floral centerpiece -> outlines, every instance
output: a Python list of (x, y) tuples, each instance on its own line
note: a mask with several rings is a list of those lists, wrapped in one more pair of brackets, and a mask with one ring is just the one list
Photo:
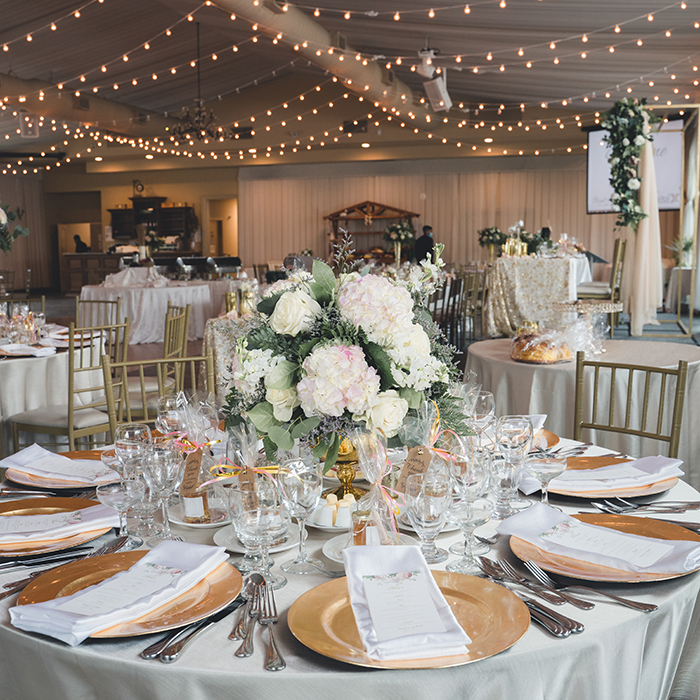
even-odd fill
[(402, 244), (415, 240), (415, 232), (410, 222), (403, 221), (396, 224), (392, 224), (384, 229), (384, 239), (394, 244), (394, 253), (397, 266), (401, 259), (401, 250)]
[(157, 236), (154, 230), (149, 230), (146, 234), (144, 239), (145, 245), (149, 247), (151, 251), (156, 251), (162, 248), (166, 243), (164, 239)]
[(464, 435), (468, 430), (456, 399), (446, 391), (459, 372), (452, 360), (456, 349), (446, 344), (423, 304), (437, 284), (439, 268), (444, 264), (439, 259), (435, 264), (424, 261), (400, 283), (380, 276), (344, 271), (337, 278), (329, 265), (315, 259), (312, 274), (299, 270), (272, 286), (259, 304), (256, 313), (242, 325), (232, 363), (232, 386), (226, 400), (227, 425), (236, 425), (246, 416), (253, 422), (263, 439), (268, 458), (274, 459), (278, 449), (291, 450), (296, 439), (312, 448), (318, 459), (324, 456), (327, 470), (336, 462), (341, 439), (358, 426), (381, 429), (389, 439), (397, 435), (408, 413), (414, 412), (427, 400), (435, 401), (441, 413), (443, 427)]
[(610, 133), (603, 139), (612, 147), (610, 156), (611, 172), (610, 183), (613, 188), (612, 202), (614, 211), (618, 212), (616, 227), (630, 226), (635, 232), (640, 222), (648, 216), (637, 202), (642, 180), (638, 176), (639, 155), (645, 142), (653, 140), (651, 133), (645, 132), (645, 114), (650, 125), (660, 120), (645, 107), (646, 99), (625, 98), (619, 101), (605, 114), (601, 124)]
[(494, 226), (478, 230), (479, 245), (482, 247), (499, 246), (505, 243), (506, 237), (504, 233), (497, 227)]
[(23, 227), (18, 223), (13, 223), (20, 217), (19, 210), (14, 211), (7, 205), (0, 205), (0, 250), (6, 253), (11, 251), (13, 242), (20, 236), (29, 236), (29, 229)]

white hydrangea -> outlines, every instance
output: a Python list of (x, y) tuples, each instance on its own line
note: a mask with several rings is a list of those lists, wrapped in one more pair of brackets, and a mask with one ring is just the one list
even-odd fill
[(233, 354), (231, 373), (233, 383), (237, 390), (243, 393), (252, 394), (258, 389), (261, 382), (270, 371), (278, 364), (286, 358), (274, 354), (270, 349), (263, 350), (259, 349), (248, 350), (245, 339), (239, 346), (237, 352)]

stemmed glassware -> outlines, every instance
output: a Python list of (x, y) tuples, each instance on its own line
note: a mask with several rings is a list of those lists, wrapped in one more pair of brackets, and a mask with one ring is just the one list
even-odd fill
[(127, 533), (126, 516), (127, 511), (144, 497), (146, 486), (144, 482), (139, 479), (127, 478), (116, 484), (104, 484), (96, 487), (96, 496), (101, 503), (115, 509), (119, 513), (120, 523), (119, 536), (128, 536), (128, 540), (121, 549), (126, 551), (138, 548), (143, 544), (143, 539)]
[(229, 500), (232, 522), (238, 538), (247, 549), (260, 549), (261, 555), (259, 569), (252, 568), (247, 578), (253, 573), (259, 573), (265, 578), (267, 585), (276, 590), (286, 585), (287, 580), (284, 576), (271, 574), (268, 552), (271, 545), (287, 533), (290, 522), (290, 515), (281, 507), (275, 482), (263, 475), (253, 481), (229, 488)]
[(319, 568), (323, 568), (323, 564), (320, 560), (311, 558), (307, 554), (305, 542), (306, 536), (305, 522), (317, 506), (321, 497), (323, 478), (320, 464), (312, 459), (293, 458), (283, 462), (280, 466), (277, 479), (277, 483), (283, 504), (291, 516), (297, 519), (299, 527), (299, 549), (298, 554), (294, 561), (283, 564), (281, 568), (287, 573), (300, 574), (317, 573)]
[(182, 432), (184, 428), (184, 415), (181, 404), (180, 398), (175, 394), (167, 394), (158, 398), (157, 406), (157, 413), (156, 426), (159, 431), (165, 435)]
[(32, 314), (32, 318), (36, 329), (37, 341), (41, 341), (44, 334), (44, 327), (46, 323), (46, 316), (44, 312), (37, 311)]
[(152, 448), (145, 461), (144, 477), (152, 494), (160, 503), (163, 522), (161, 532), (146, 543), (150, 546), (155, 546), (163, 540), (172, 539), (169, 521), (168, 504), (169, 499), (179, 485), (182, 478), (184, 465), (179, 452), (170, 438), (153, 438)]
[(520, 474), (525, 456), (529, 450), (533, 435), (532, 422), (528, 416), (516, 415), (507, 415), (498, 419), (495, 431), (495, 439), (497, 448), (504, 460), (493, 460), (493, 470), (496, 477), (496, 503), (493, 515), (499, 520), (510, 516), (515, 512), (510, 501), (515, 497)]
[(127, 423), (118, 426), (115, 435), (115, 453), (120, 460), (126, 473), (131, 466), (133, 466), (144, 458), (149, 450), (152, 442), (152, 438), (150, 429), (146, 424), (132, 423)]
[[(474, 530), (489, 519), (485, 514), (490, 516), (491, 506), (489, 502), (481, 498), (489, 486), (490, 476), (488, 452), (482, 449), (474, 448), (452, 455), (449, 465), (451, 481), (459, 500), (453, 503), (447, 513), (447, 520), (461, 529), (464, 535), (464, 546), (461, 559), (454, 563), (446, 565), (448, 570), (463, 573), (472, 573), (476, 568), (474, 557)], [(478, 508), (473, 504), (480, 503)]]
[(428, 564), (436, 564), (445, 561), (448, 557), (447, 551), (436, 546), (435, 540), (445, 524), (445, 516), (451, 501), (451, 489), (449, 479), (446, 474), (441, 473), (411, 474), (406, 481), (405, 493), (408, 517), (413, 528), (419, 536), (421, 543), (421, 550)]
[(473, 397), (472, 410), (470, 418), (471, 425), (477, 433), (479, 442), (481, 445), (484, 431), (492, 424), (495, 419), (495, 401), (494, 396), (491, 392), (485, 391), (480, 391)]
[(567, 462), (567, 458), (555, 456), (535, 455), (525, 462), (525, 470), (540, 482), (541, 488), (541, 504), (549, 505), (548, 493), (549, 483), (556, 477), (560, 475), (566, 470)]

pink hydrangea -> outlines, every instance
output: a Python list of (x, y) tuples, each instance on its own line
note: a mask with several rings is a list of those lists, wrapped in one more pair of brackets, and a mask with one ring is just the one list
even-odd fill
[(386, 278), (373, 275), (366, 276), (349, 280), (341, 286), (338, 301), (338, 306), (343, 316), (365, 331), (369, 340), (386, 347), (392, 344), (396, 335), (411, 325), (413, 318), (413, 301), (409, 292), (404, 288), (396, 285)]
[(316, 349), (305, 359), (302, 365), (305, 375), (297, 385), (298, 396), (304, 413), (308, 416), (318, 415), (341, 416), (346, 409), (353, 414), (362, 414), (368, 411), (377, 401), (380, 383), (380, 379), (375, 369), (370, 367), (367, 363), (362, 349), (358, 346), (328, 345)]

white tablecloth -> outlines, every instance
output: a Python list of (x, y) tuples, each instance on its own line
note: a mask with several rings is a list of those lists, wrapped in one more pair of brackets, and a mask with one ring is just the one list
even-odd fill
[[(108, 700), (157, 700), (276, 699), (289, 700), (379, 698), (408, 698), (419, 700), (648, 700), (696, 698), (700, 674), (700, 578), (697, 574), (664, 582), (603, 587), (618, 594), (660, 605), (655, 613), (645, 614), (596, 599), (596, 609), (586, 612), (565, 604), (560, 611), (586, 624), (585, 633), (558, 640), (537, 627), (530, 627), (523, 638), (509, 650), (488, 659), (460, 667), (429, 670), (369, 670), (332, 661), (309, 650), (294, 639), (286, 626), (287, 609), (303, 592), (328, 580), (320, 574), (301, 576), (288, 575), (289, 585), (276, 592), (280, 618), (274, 632), (288, 669), (275, 674), (264, 670), (268, 631), (256, 630), (254, 655), (246, 660), (232, 656), (239, 643), (226, 639), (239, 614), (224, 619), (193, 642), (173, 665), (139, 659), (139, 652), (161, 636), (155, 635), (115, 641), (88, 641), (75, 648), (10, 628), (8, 609), (15, 599), (0, 601), (0, 674), (3, 700), (44, 700), (48, 697)], [(190, 540), (212, 544), (215, 530), (173, 529)], [(311, 554), (320, 557), (322, 544), (332, 534), (310, 529), (308, 547)], [(669, 493), (668, 498), (698, 498), (698, 493), (682, 482)], [(447, 549), (460, 536), (449, 532), (438, 537), (438, 545)], [(295, 550), (274, 554), (275, 568), (294, 557)], [(492, 555), (509, 556), (506, 538), (501, 538)], [(19, 576), (0, 573), (0, 585)], [(332, 569), (341, 565), (325, 560)]]
[(234, 290), (235, 280), (224, 280), (212, 281), (172, 282), (166, 287), (155, 288), (141, 287), (118, 287), (84, 286), (81, 291), (81, 299), (90, 300), (115, 300), (121, 296), (121, 308), (122, 320), (127, 317), (130, 319), (130, 344), (162, 342), (164, 335), (165, 318), (168, 302), (180, 306), (191, 305), (188, 339), (193, 340), (203, 337), (207, 319), (217, 316), (224, 308), (224, 292)]
[[(469, 346), (466, 368), (476, 372), (484, 390), (490, 391), (495, 395), (496, 415), (546, 413), (548, 417), (546, 427), (561, 436), (573, 437), (574, 423), (575, 375), (575, 361), (553, 365), (538, 365), (515, 362), (510, 357), (510, 339), (496, 339), (474, 343)], [(684, 460), (687, 478), (696, 488), (700, 487), (700, 433), (697, 429), (697, 417), (700, 413), (700, 348), (689, 344), (643, 341), (606, 340), (604, 344), (606, 351), (599, 359), (606, 361), (674, 368), (681, 359), (689, 361), (686, 397), (678, 457)], [(643, 441), (638, 437), (598, 431), (592, 438), (592, 431), (584, 431), (584, 439), (635, 456), (650, 454), (666, 453), (666, 446), (656, 441)], [(672, 407), (667, 405), (664, 414), (670, 419)]]
[(496, 261), (489, 279), (489, 290), (486, 307), (486, 317), (487, 331), (490, 336), (513, 336), (524, 322), (537, 322), (541, 328), (558, 328), (564, 315), (552, 309), (553, 302), (576, 300), (577, 285), (591, 280), (590, 266), (585, 256), (564, 258), (501, 257)]

